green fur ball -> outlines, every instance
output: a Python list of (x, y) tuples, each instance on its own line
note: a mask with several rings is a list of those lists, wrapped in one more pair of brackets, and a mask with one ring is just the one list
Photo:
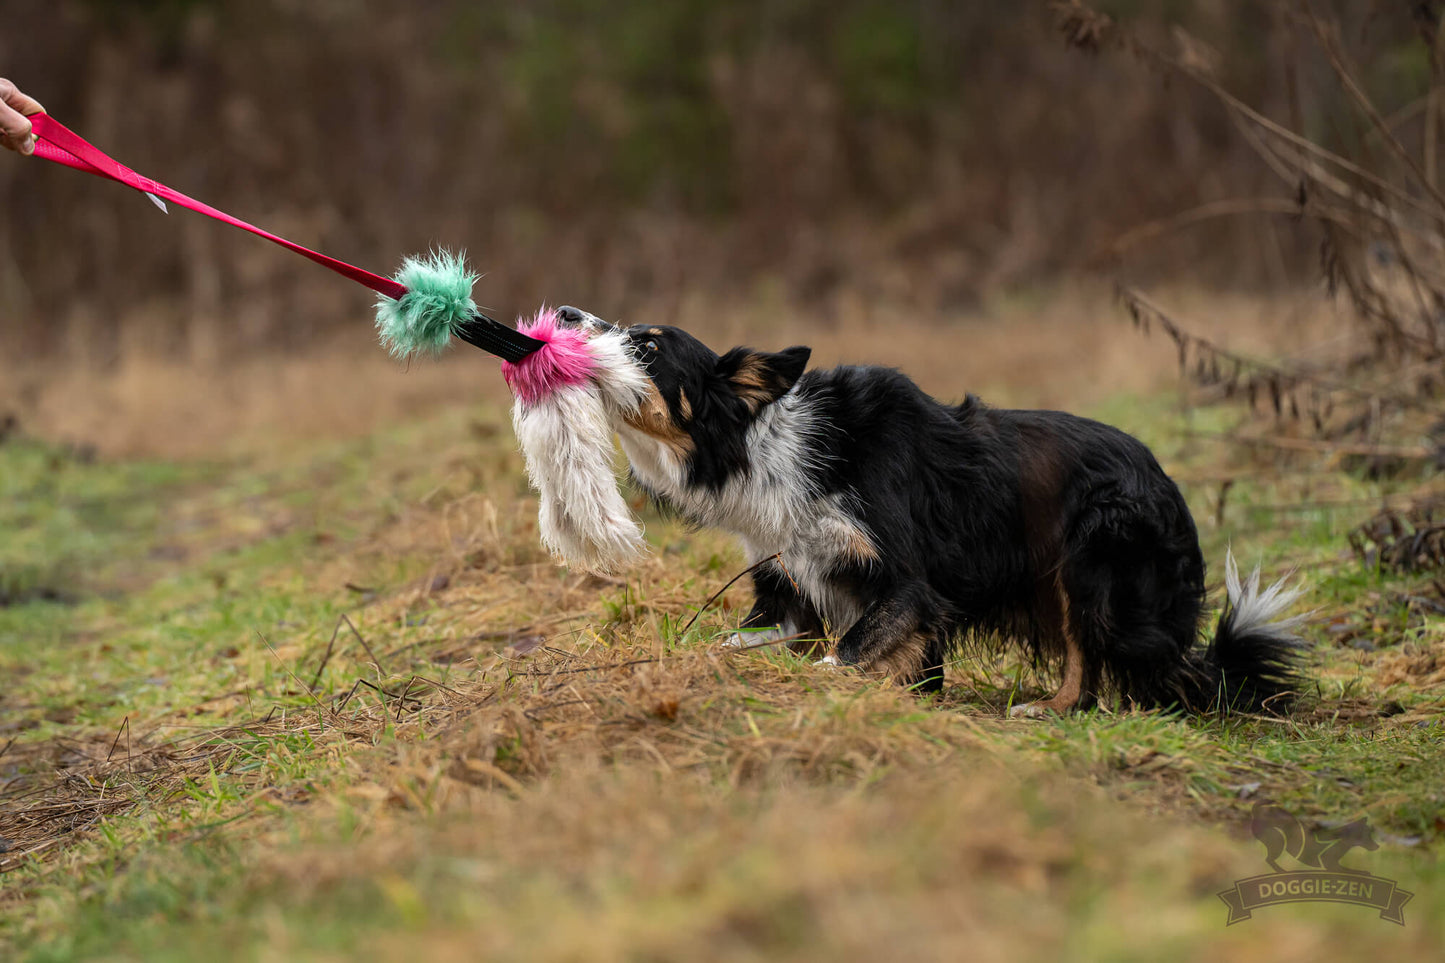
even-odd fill
[(446, 251), (436, 251), (424, 257), (408, 257), (394, 279), (409, 290), (397, 301), (382, 295), (376, 303), (376, 323), (380, 342), (394, 358), (405, 359), (421, 354), (440, 355), (448, 346), (455, 328), (472, 317), (478, 311), (471, 297), (471, 290), (478, 276), (467, 268), (463, 257)]

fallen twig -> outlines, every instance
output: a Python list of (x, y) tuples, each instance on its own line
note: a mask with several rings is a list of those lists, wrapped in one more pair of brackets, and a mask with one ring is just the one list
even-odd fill
[(776, 553), (752, 564), (737, 574), (712, 595), (687, 623), (681, 634), (685, 635), (690, 630), (702, 613), (708, 609), (714, 602), (734, 584), (743, 577), (753, 572), (770, 561), (777, 560), (781, 564), (781, 553)]

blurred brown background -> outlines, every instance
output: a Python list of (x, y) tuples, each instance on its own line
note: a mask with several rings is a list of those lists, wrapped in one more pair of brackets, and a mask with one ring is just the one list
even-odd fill
[[(59, 0), (0, 4), (0, 71), (123, 164), (271, 230), (381, 273), (431, 244), (464, 249), (486, 274), (476, 298), (505, 319), (545, 301), (578, 303), (609, 317), (685, 323), (753, 336), (779, 318), (816, 340), (872, 329), (880, 346), (913, 338), (926, 368), (930, 334), (992, 317), (1050, 316), (1035, 299), (1084, 277), (1162, 280), (1206, 290), (1267, 291), (1314, 283), (1317, 239), (1286, 218), (1217, 219), (1109, 260), (1108, 244), (1131, 226), (1212, 200), (1289, 192), (1259, 163), (1212, 97), (1119, 56), (1089, 56), (1065, 45), (1047, 3), (861, 0), (516, 0), (506, 3), (297, 0)], [(371, 344), (368, 293), (258, 239), (182, 210), (164, 217), (135, 192), (58, 167), (5, 155), (0, 171), (0, 403), (45, 424), (57, 370), (84, 386), (140, 363), (171, 363), (191, 376), (253, 357), (314, 356)], [(1212, 73), (1264, 113), (1284, 117), (1294, 96), (1314, 137), (1347, 144), (1360, 138), (1326, 88), (1291, 91), (1276, 63), (1290, 37), (1271, 2), (1118, 0), (1095, 5)], [(1369, 65), (1371, 91), (1385, 107), (1406, 105), (1429, 80), (1426, 58), (1403, 1), (1380, 8), (1347, 39)], [(104, 432), (100, 414), (71, 430)]]

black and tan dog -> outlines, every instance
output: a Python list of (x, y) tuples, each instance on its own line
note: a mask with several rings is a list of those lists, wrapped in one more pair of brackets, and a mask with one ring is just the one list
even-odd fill
[[(1110, 426), (1059, 412), (992, 409), (971, 396), (958, 406), (939, 403), (896, 370), (871, 366), (806, 371), (809, 349), (797, 346), (774, 354), (738, 347), (720, 356), (681, 329), (638, 325), (623, 331), (651, 385), (649, 400), (615, 425), (635, 480), (657, 500), (694, 523), (737, 533), (751, 561), (770, 559), (753, 573), (757, 601), (743, 625), (779, 637), (838, 638), (829, 660), (885, 673), (926, 691), (941, 687), (946, 656), (960, 642), (1017, 641), (1039, 662), (1060, 665), (1063, 681), (1055, 697), (1014, 712), (1066, 711), (1112, 692), (1126, 705), (1208, 709), (1277, 707), (1290, 696), (1298, 647), (1294, 619), (1275, 620), (1298, 594), (1279, 583), (1261, 591), (1257, 572), (1242, 585), (1231, 558), (1226, 560), (1227, 606), (1208, 644), (1200, 637), (1205, 570), (1193, 521), (1178, 489), (1141, 442)], [(604, 326), (587, 312), (562, 307), (562, 323)]]

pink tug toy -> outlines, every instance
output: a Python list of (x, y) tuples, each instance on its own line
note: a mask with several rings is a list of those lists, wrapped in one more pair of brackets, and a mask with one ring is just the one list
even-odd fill
[(586, 384), (598, 366), (590, 349), (588, 335), (580, 329), (559, 326), (556, 311), (543, 306), (531, 321), (519, 321), (517, 328), (519, 332), (544, 343), (539, 349), (517, 362), (503, 361), (500, 366), (502, 375), (515, 396), (526, 404), (535, 404), (562, 387)]
[(511, 415), (531, 482), (539, 495), (539, 527), (542, 540), (552, 553), (574, 567), (605, 573), (621, 569), (646, 554), (643, 533), (618, 489), (613, 438), (617, 417), (635, 413), (650, 384), (618, 331), (589, 331), (560, 325), (556, 311), (544, 307), (530, 321), (519, 321), (518, 332), (541, 343), (539, 348), (517, 362), (503, 361), (501, 372), (516, 398)]

